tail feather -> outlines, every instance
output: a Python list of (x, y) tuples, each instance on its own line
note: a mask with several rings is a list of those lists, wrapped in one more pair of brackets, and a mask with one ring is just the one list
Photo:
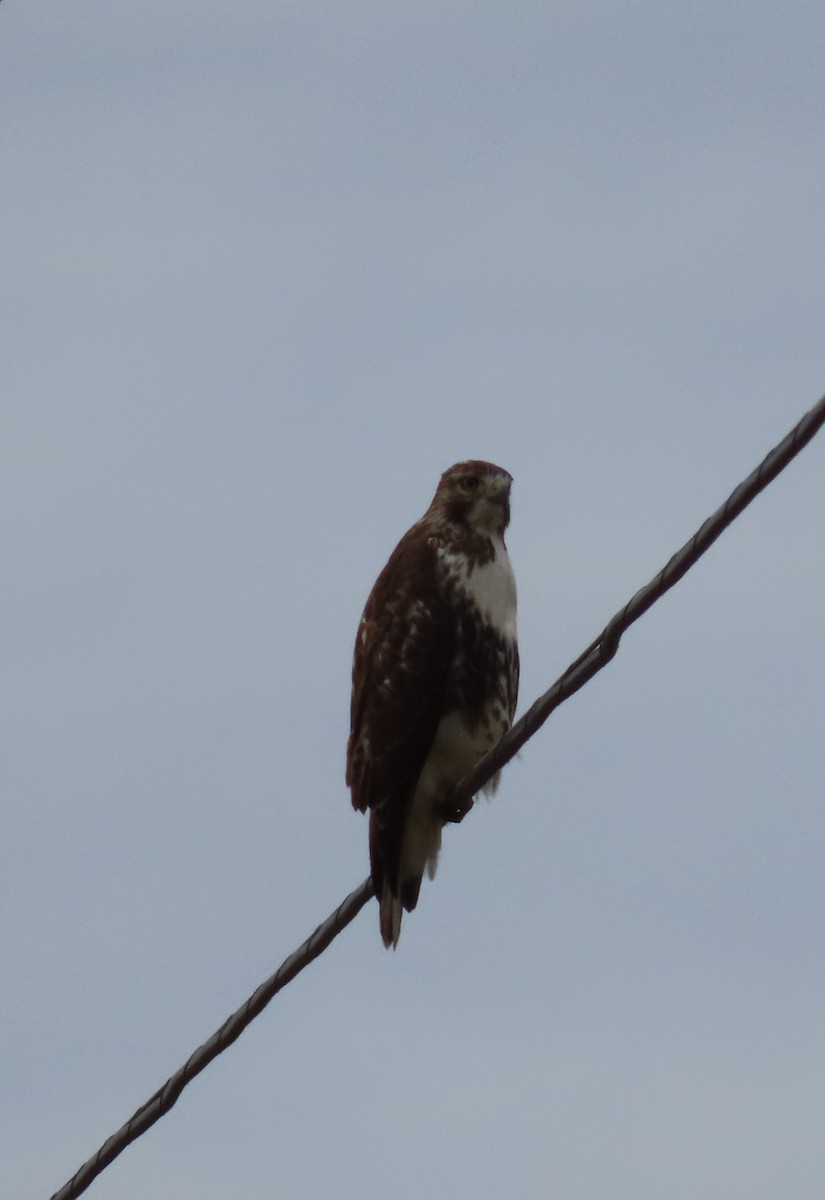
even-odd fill
[(400, 895), (394, 895), (388, 883), (384, 882), (381, 893), (380, 904), (380, 930), (385, 947), (396, 947), (399, 939), (403, 910), (412, 911), (417, 905), (422, 879), (421, 875), (404, 881), (399, 890)]
[(385, 882), (380, 899), (380, 931), (385, 948), (396, 947), (399, 939), (403, 908), (401, 900), (390, 892), (389, 887)]

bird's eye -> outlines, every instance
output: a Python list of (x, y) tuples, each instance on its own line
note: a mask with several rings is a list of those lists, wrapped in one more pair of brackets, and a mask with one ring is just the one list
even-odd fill
[(461, 485), (462, 489), (468, 492), (472, 492), (477, 490), (480, 482), (478, 476), (473, 475), (469, 476), (466, 476), (461, 479)]

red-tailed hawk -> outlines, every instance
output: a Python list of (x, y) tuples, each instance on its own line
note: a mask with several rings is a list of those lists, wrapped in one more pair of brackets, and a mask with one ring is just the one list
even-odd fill
[[(442, 476), (429, 510), (401, 539), (372, 589), (359, 625), (354, 654), (350, 734), (347, 758), (347, 781), (356, 810), (370, 809), (370, 855), (372, 876), (380, 906), (380, 929), (385, 946), (397, 945), (403, 909), (415, 909), (424, 872), (434, 877), (444, 824), (464, 816), (449, 805), (450, 792), (511, 725), (516, 703), (519, 665), (516, 637), (516, 587), (503, 536), (509, 521), (510, 475), (502, 468), (481, 460), (452, 465)], [(494, 791), (498, 776), (487, 786)]]

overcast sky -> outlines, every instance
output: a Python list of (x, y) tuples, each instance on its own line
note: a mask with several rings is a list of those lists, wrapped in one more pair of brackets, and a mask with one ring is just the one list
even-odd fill
[[(825, 390), (825, 6), (810, 3), (313, 3), (195, 0), (5, 0), (0, 6), (0, 472), (3, 834), (0, 843), (0, 1197), (47, 1199), (368, 873), (367, 829), (344, 787), (351, 651), (359, 613), (377, 572), (453, 461), (491, 458), (515, 476), (510, 549), (519, 584), (523, 711)], [(392, 954), (382, 948), (374, 903), (87, 1193), (106, 1200), (815, 1200), (825, 1187), (824, 433), (624, 640), (616, 661), (555, 715), (504, 774), (499, 794), (446, 834), (440, 866)]]

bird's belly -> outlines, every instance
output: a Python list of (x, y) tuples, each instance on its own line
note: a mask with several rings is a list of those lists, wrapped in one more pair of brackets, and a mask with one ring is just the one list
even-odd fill
[(448, 791), (457, 784), (500, 739), (508, 727), (500, 708), (496, 707), (481, 715), (480, 719), (469, 723), (461, 713), (453, 712), (444, 716), (439, 724), (433, 744), (422, 773), (419, 784), (438, 801), (444, 799)]
[[(434, 876), (440, 847), (443, 818), (440, 808), (454, 787), (499, 739), (507, 727), (498, 720), (481, 721), (469, 724), (458, 711), (444, 716), (439, 724), (433, 744), (418, 780), (410, 807), (401, 862), (401, 878), (420, 877), (426, 868), (430, 877)], [(494, 790), (497, 778), (487, 786)]]

